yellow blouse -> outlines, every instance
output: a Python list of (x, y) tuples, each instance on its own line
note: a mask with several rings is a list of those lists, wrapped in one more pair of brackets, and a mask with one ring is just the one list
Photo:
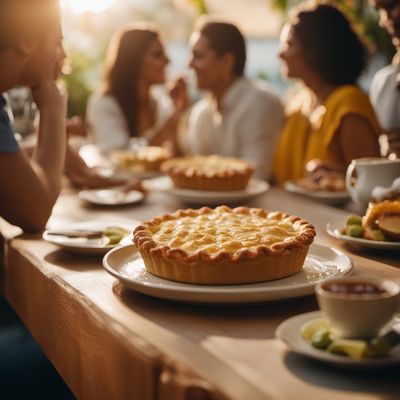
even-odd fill
[(295, 180), (304, 176), (306, 162), (316, 158), (326, 161), (342, 164), (344, 158), (337, 147), (331, 145), (342, 119), (347, 115), (354, 114), (365, 117), (374, 129), (378, 139), (379, 131), (375, 114), (368, 97), (360, 88), (354, 85), (345, 85), (335, 90), (327, 99), (324, 105), (317, 108), (308, 116), (300, 109), (305, 105), (303, 100), (293, 112), (289, 112), (286, 122), (279, 140), (273, 166), (273, 173), (276, 183), (281, 184), (288, 180)]

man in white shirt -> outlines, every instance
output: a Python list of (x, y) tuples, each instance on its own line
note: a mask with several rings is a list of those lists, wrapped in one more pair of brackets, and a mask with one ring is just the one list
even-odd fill
[(196, 74), (198, 88), (208, 92), (208, 96), (196, 103), (188, 116), (188, 125), (180, 137), (180, 145), (184, 154), (214, 154), (239, 157), (253, 164), (256, 169), (255, 175), (260, 178), (268, 179), (276, 143), (284, 121), (284, 113), (282, 104), (269, 88), (255, 85), (243, 76), (246, 58), (245, 41), (237, 27), (228, 23), (206, 21), (201, 24), (191, 37), (192, 51), (192, 58), (190, 64)]
[(386, 134), (382, 143), (383, 147), (382, 152), (386, 155), (394, 154), (400, 156), (400, 0), (373, 0), (373, 3), (379, 12), (380, 24), (391, 35), (393, 43), (397, 50), (392, 63), (378, 71), (375, 75), (370, 90), (370, 97), (379, 121), (381, 127)]

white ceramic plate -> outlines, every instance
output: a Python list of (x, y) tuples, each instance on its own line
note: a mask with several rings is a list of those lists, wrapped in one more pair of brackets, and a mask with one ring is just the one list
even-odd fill
[(374, 359), (354, 360), (348, 357), (329, 353), (325, 351), (316, 349), (301, 336), (301, 327), (307, 322), (314, 319), (323, 317), (322, 311), (316, 311), (298, 315), (290, 318), (282, 322), (276, 329), (276, 336), (284, 342), (286, 343), (290, 350), (296, 353), (331, 364), (339, 365), (344, 367), (362, 369), (379, 368), (393, 364), (400, 363), (400, 346), (398, 346), (392, 351), (388, 357)]
[(144, 179), (148, 179), (160, 176), (161, 172), (159, 171), (136, 171), (138, 172), (116, 170), (111, 167), (97, 167), (98, 174), (104, 177), (121, 181), (126, 181), (133, 178)]
[(112, 188), (106, 189), (101, 189), (83, 190), (78, 193), (79, 198), (90, 203), (98, 205), (123, 205), (136, 203), (142, 201), (144, 196), (142, 192), (136, 191), (123, 192), (122, 187), (116, 187)]
[(284, 185), (285, 190), (292, 193), (302, 195), (313, 199), (326, 204), (333, 205), (338, 205), (343, 204), (349, 201), (350, 197), (347, 191), (343, 192), (325, 191), (314, 191), (308, 190), (298, 185), (292, 181), (287, 181)]
[(327, 233), (335, 238), (340, 239), (352, 245), (368, 248), (383, 249), (400, 250), (400, 242), (378, 241), (368, 240), (360, 238), (357, 238), (342, 234), (341, 232), (345, 225), (345, 220), (340, 220), (342, 221), (337, 221), (327, 224), (326, 229)]
[[(115, 247), (132, 243), (133, 229), (140, 223), (137, 221), (128, 222), (102, 221), (88, 221), (74, 224), (55, 229), (48, 229), (43, 232), (42, 238), (45, 240), (71, 252), (94, 255), (103, 255)], [(111, 226), (116, 226), (124, 229), (130, 233), (117, 244), (108, 245), (108, 238), (104, 236), (92, 239), (82, 238), (72, 238), (62, 235), (53, 235), (49, 233), (52, 231), (62, 231), (66, 230), (70, 231), (79, 230), (101, 230)]]
[(353, 268), (352, 260), (343, 253), (333, 248), (313, 244), (310, 249), (302, 271), (290, 277), (264, 283), (236, 285), (198, 285), (182, 283), (162, 279), (147, 272), (140, 254), (133, 245), (123, 246), (112, 250), (103, 257), (103, 266), (111, 274), (119, 279), (129, 287), (141, 293), (156, 297), (184, 302), (221, 304), (239, 304), (273, 302), (311, 295), (314, 293), (314, 287), (317, 282), (330, 277), (348, 274)]
[(156, 178), (146, 182), (147, 187), (151, 190), (157, 191), (166, 195), (177, 198), (188, 203), (199, 204), (207, 203), (208, 204), (221, 204), (251, 198), (265, 193), (269, 188), (269, 184), (263, 180), (255, 179), (251, 179), (246, 189), (245, 190), (231, 191), (208, 191), (183, 189), (175, 188), (171, 180), (168, 176)]

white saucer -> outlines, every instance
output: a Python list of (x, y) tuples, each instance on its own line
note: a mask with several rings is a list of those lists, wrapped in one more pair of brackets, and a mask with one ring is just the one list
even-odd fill
[(308, 190), (298, 185), (293, 181), (287, 181), (284, 185), (284, 189), (292, 193), (301, 195), (329, 205), (339, 205), (344, 204), (350, 200), (350, 197), (347, 191), (342, 192), (326, 191), (314, 191)]
[(352, 260), (339, 250), (319, 245), (312, 244), (306, 259), (303, 270), (293, 276), (273, 281), (252, 284), (234, 285), (198, 285), (181, 283), (163, 279), (151, 274), (145, 269), (143, 260), (137, 249), (132, 245), (119, 247), (110, 251), (103, 259), (103, 266), (110, 274), (116, 277), (129, 287), (141, 293), (160, 298), (185, 302), (219, 304), (235, 304), (260, 303), (281, 301), (314, 294), (314, 285), (323, 279), (347, 274), (352, 270), (353, 266)]
[(102, 230), (110, 226), (116, 226), (124, 229), (130, 233), (117, 244), (108, 245), (108, 238), (104, 236), (92, 239), (82, 238), (72, 238), (61, 235), (54, 235), (50, 233), (53, 229), (48, 229), (43, 232), (42, 238), (46, 241), (54, 244), (70, 252), (93, 255), (103, 255), (115, 247), (132, 243), (133, 229), (140, 223), (137, 221), (128, 222), (125, 220), (124, 222), (114, 221), (87, 221), (68, 225), (61, 228), (54, 229), (58, 231), (70, 230)]
[(319, 360), (324, 362), (354, 369), (365, 369), (378, 368), (395, 364), (400, 363), (400, 346), (398, 346), (392, 351), (388, 357), (372, 359), (356, 360), (350, 358), (350, 357), (333, 354), (315, 348), (303, 338), (300, 331), (302, 326), (307, 322), (314, 319), (323, 317), (322, 311), (316, 311), (298, 315), (290, 318), (282, 322), (277, 328), (275, 333), (278, 338), (285, 342), (291, 351), (305, 356), (311, 358)]
[(124, 205), (136, 203), (142, 201), (144, 197), (143, 193), (136, 191), (123, 192), (122, 187), (116, 187), (112, 188), (106, 189), (101, 189), (83, 190), (78, 193), (79, 198), (90, 203), (98, 205)]
[(266, 192), (269, 188), (269, 184), (263, 180), (255, 179), (251, 179), (246, 189), (245, 190), (229, 191), (212, 191), (194, 190), (175, 188), (171, 180), (168, 176), (148, 180), (145, 185), (151, 190), (156, 191), (192, 204), (214, 204), (214, 205), (232, 202), (246, 199), (258, 196)]
[(354, 237), (340, 233), (345, 226), (345, 220), (341, 220), (326, 224), (326, 229), (327, 233), (331, 236), (344, 241), (350, 244), (366, 248), (370, 248), (392, 250), (400, 250), (400, 242), (379, 241), (369, 240)]

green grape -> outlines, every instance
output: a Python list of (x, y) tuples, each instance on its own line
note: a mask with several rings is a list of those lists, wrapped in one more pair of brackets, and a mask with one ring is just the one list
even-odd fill
[(346, 225), (348, 226), (352, 225), (356, 225), (361, 226), (362, 224), (362, 217), (361, 217), (357, 215), (351, 215), (353, 216), (349, 216), (346, 221)]
[(319, 329), (312, 335), (311, 339), (311, 343), (313, 347), (320, 349), (326, 349), (332, 342), (332, 341), (329, 330), (325, 329)]
[(346, 229), (347, 236), (348, 235), (354, 237), (361, 238), (363, 235), (363, 233), (361, 225), (348, 225)]

